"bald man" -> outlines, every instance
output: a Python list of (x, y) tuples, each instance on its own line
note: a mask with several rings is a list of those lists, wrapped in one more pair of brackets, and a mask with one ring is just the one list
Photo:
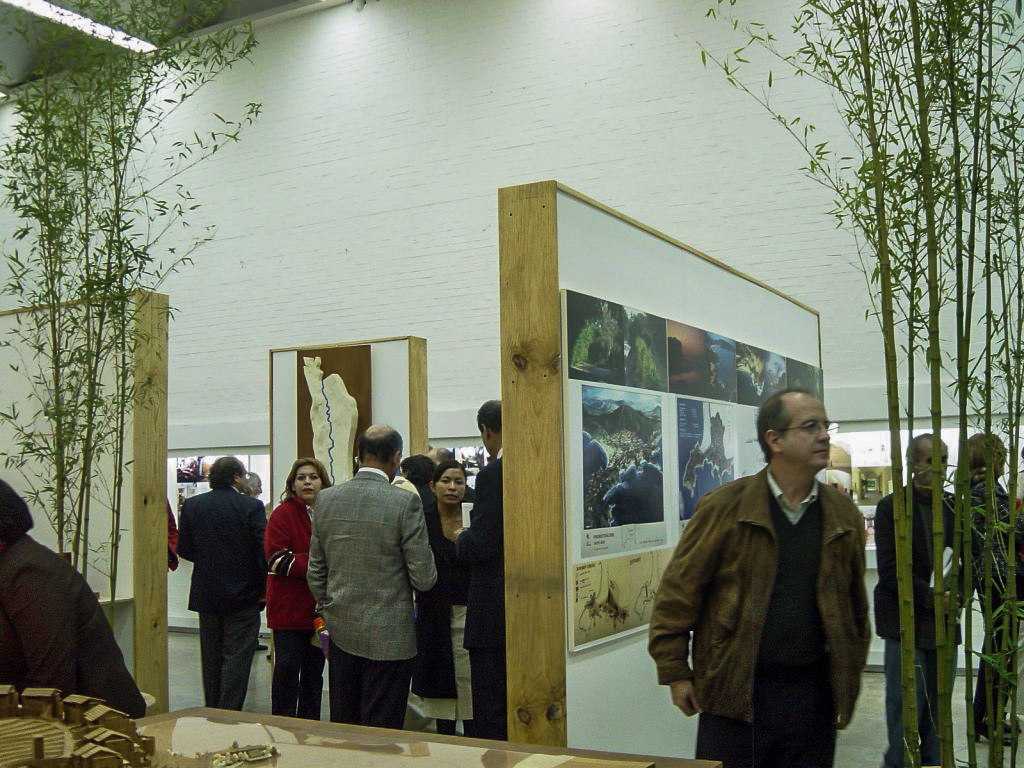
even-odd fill
[(388, 425), (373, 425), (359, 438), (357, 446), (360, 469), (351, 480), (320, 492), (313, 521), (307, 579), (329, 633), (329, 692), (331, 721), (399, 729), (403, 725), (416, 649), (413, 609), (413, 589), (425, 591), (434, 586), (437, 576), (419, 495), (391, 485), (402, 456), (402, 437)]

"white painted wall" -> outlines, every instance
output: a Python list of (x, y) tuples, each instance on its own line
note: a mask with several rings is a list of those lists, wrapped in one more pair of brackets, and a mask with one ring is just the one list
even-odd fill
[[(428, 338), (430, 430), (432, 436), (474, 434), (474, 406), (498, 393), (496, 192), (500, 186), (553, 177), (771, 284), (820, 310), (828, 396), (869, 418), (883, 417), (879, 344), (873, 321), (865, 321), (866, 292), (851, 239), (832, 225), (826, 191), (800, 174), (801, 152), (753, 103), (700, 64), (695, 40), (725, 50), (735, 46), (727, 25), (704, 20), (705, 4), (663, 0), (511, 0), (507, 2), (386, 0), (359, 11), (349, 4), (260, 27), (254, 64), (240, 66), (193, 100), (175, 124), (189, 133), (213, 109), (231, 114), (250, 99), (263, 101), (263, 117), (242, 141), (184, 178), (203, 205), (193, 224), (215, 223), (219, 237), (163, 287), (177, 311), (171, 326), (170, 448), (202, 446), (268, 444), (267, 348), (412, 333)], [(809, 82), (775, 75), (773, 91), (792, 109), (827, 125), (833, 107)], [(789, 27), (791, 0), (760, 1), (746, 7), (781, 31)], [(14, 222), (0, 212), (0, 238), (9, 238)], [(0, 106), (0, 131), (10, 119), (10, 107)]]

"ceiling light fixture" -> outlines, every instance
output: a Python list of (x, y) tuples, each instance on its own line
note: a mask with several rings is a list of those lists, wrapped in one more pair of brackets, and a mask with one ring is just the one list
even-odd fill
[(4, 3), (26, 11), (40, 17), (71, 27), (91, 36), (105, 40), (115, 45), (140, 53), (148, 53), (156, 50), (156, 46), (146, 41), (132, 37), (120, 31), (97, 22), (85, 16), (60, 7), (44, 0), (0, 0)]

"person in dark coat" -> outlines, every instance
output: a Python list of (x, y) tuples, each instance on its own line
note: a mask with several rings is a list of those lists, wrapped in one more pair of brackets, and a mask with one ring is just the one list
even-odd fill
[[(933, 537), (932, 482), (933, 472), (945, 476), (948, 448), (944, 443), (940, 445), (941, 467), (932, 467), (933, 434), (928, 433), (915, 436), (909, 446), (907, 457), (911, 472), (911, 482), (906, 488), (905, 503), (911, 508), (912, 572), (915, 636), (916, 705), (922, 765), (938, 765), (941, 761), (938, 712), (938, 667), (936, 645), (936, 625), (932, 587), (933, 579)], [(893, 494), (878, 501), (875, 517), (876, 554), (879, 579), (874, 592), (875, 631), (885, 641), (884, 662), (888, 747), (883, 758), (882, 768), (899, 768), (904, 765), (904, 754), (900, 628), (896, 559), (896, 544)], [(946, 547), (953, 547), (953, 498), (947, 493), (943, 493), (943, 538)]]
[(0, 480), (0, 684), (10, 684), (20, 691), (32, 687), (57, 688), (63, 696), (78, 694), (102, 699), (109, 706), (134, 718), (145, 716), (146, 704), (124, 661), (109, 624), (93, 591), (82, 576), (63, 558), (27, 535), (34, 523), (25, 501), (6, 483)]
[(463, 646), (470, 572), (470, 565), (456, 557), (455, 545), (443, 535), (443, 525), (459, 527), (462, 521), (462, 507), (466, 486), (466, 471), (458, 461), (448, 460), (437, 466), (429, 483), (430, 496), (424, 509), (428, 537), (438, 573), (437, 584), (430, 590), (417, 593), (416, 636), (418, 653), (413, 671), (412, 691), (422, 699), (421, 709), (423, 714), (436, 720), (437, 733), (456, 734), (456, 721), (463, 720), (465, 730), (472, 731), (472, 697), (469, 654)]
[(464, 645), (470, 653), (473, 705), (473, 719), (466, 726), (466, 736), (507, 741), (507, 686), (506, 671), (502, 463), (502, 432), (501, 401), (491, 399), (478, 409), (477, 421), (483, 444), (491, 460), (477, 476), (476, 495), (469, 528), (445, 526), (445, 537), (454, 542), (458, 559), (470, 564), (470, 580)]
[(265, 533), (264, 547), (269, 569), (267, 577), (267, 622), (273, 633), (275, 653), (271, 697), (273, 715), (320, 720), (325, 657), (314, 634), (315, 601), (306, 581), (314, 509), (320, 490), (332, 486), (326, 468), (316, 458), (301, 458), (293, 464), (287, 477), (281, 503), (271, 514)]
[(267, 569), (263, 548), (263, 538), (266, 522), (264, 504), (240, 492), (247, 473), (241, 461), (230, 455), (215, 460), (210, 472), (211, 491), (189, 498), (184, 502), (180, 517), (178, 556), (194, 563), (188, 608), (199, 613), (200, 651), (205, 703), (207, 707), (241, 710), (245, 700), (251, 663), (256, 651)]

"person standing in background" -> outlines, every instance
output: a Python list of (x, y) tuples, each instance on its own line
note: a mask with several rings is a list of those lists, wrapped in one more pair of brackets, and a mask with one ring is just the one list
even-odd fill
[(270, 516), (264, 538), (264, 550), (268, 564), (266, 592), (267, 622), (272, 631), (275, 651), (271, 696), (272, 714), (315, 720), (320, 719), (325, 657), (314, 637), (315, 601), (306, 581), (314, 509), (320, 490), (332, 486), (325, 467), (315, 458), (300, 458), (293, 464), (287, 477), (281, 503)]
[(478, 409), (477, 421), (484, 447), (491, 459), (477, 475), (475, 500), (468, 529), (452, 519), (442, 519), (445, 537), (454, 542), (457, 558), (471, 564), (464, 646), (469, 652), (472, 687), (473, 719), (465, 725), (467, 737), (507, 740), (507, 694), (505, 628), (504, 557), (501, 400), (490, 400)]
[(391, 426), (373, 425), (358, 439), (359, 470), (351, 480), (321, 492), (313, 521), (307, 581), (329, 631), (329, 682), (331, 721), (400, 729), (404, 723), (416, 646), (413, 611), (413, 589), (426, 590), (435, 585), (437, 574), (429, 544), (419, 495), (391, 485), (401, 461), (402, 437)]
[(216, 459), (210, 471), (210, 491), (185, 499), (180, 516), (178, 556), (194, 563), (188, 608), (199, 613), (200, 650), (205, 704), (209, 707), (241, 710), (244, 704), (252, 660), (256, 651), (267, 570), (263, 541), (266, 519), (264, 505), (257, 499), (244, 495), (241, 490), (247, 472), (241, 461), (231, 455)]

